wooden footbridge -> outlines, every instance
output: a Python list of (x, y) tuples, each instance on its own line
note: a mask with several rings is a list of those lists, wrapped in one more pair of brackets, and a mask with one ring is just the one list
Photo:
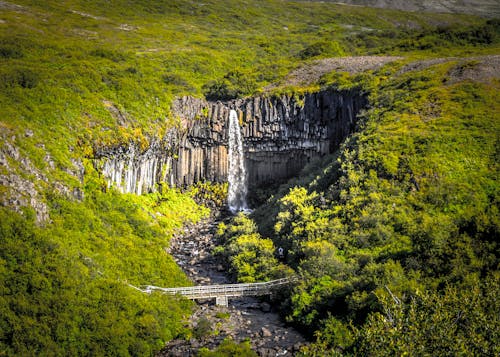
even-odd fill
[(162, 292), (166, 294), (177, 295), (181, 295), (190, 299), (208, 299), (215, 298), (217, 305), (227, 306), (228, 302), (228, 298), (233, 297), (270, 295), (276, 288), (290, 283), (290, 279), (286, 278), (265, 282), (241, 284), (231, 284), (213, 285), (171, 288), (165, 288), (149, 285), (142, 288), (133, 287), (145, 293), (150, 293), (154, 291)]

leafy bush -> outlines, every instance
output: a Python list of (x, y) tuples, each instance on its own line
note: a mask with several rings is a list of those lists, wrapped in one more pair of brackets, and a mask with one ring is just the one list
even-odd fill
[(205, 338), (212, 334), (212, 326), (210, 322), (207, 318), (203, 317), (198, 320), (196, 325), (193, 330), (193, 334), (196, 339), (200, 340)]
[(463, 27), (454, 25), (450, 26), (439, 26), (435, 28), (428, 28), (418, 31), (411, 31), (407, 30), (401, 31), (389, 30), (370, 32), (362, 32), (351, 37), (346, 46), (357, 47), (361, 46), (369, 49), (375, 49), (371, 53), (378, 53), (397, 50), (405, 51), (426, 50), (433, 49), (439, 51), (457, 46), (485, 46), (500, 42), (500, 27), (497, 20), (489, 20), (482, 24)]
[(387, 295), (381, 298), (383, 302), (383, 312), (371, 315), (366, 324), (359, 332), (359, 336), (356, 343), (359, 347), (359, 353), (378, 355), (410, 354), (461, 355), (495, 355), (499, 353), (500, 349), (496, 343), (499, 337), (500, 321), (498, 314), (500, 307), (496, 293), (500, 287), (498, 274), (489, 276), (481, 283), (475, 281), (469, 285), (446, 287), (443, 292), (428, 291), (405, 299), (401, 299)]
[(245, 341), (241, 343), (236, 343), (229, 339), (225, 339), (217, 348), (212, 351), (208, 350), (207, 348), (203, 348), (198, 351), (198, 357), (233, 357), (237, 356), (246, 357), (254, 357), (258, 356), (257, 353), (252, 350), (249, 342)]
[(34, 88), (40, 82), (40, 77), (38, 73), (28, 68), (21, 68), (17, 67), (17, 68), (6, 69), (0, 73), (0, 80), (3, 86), (12, 88), (13, 87), (19, 86), (23, 88), (30, 89)]
[(18, 59), (23, 57), (23, 53), (21, 49), (14, 46), (8, 44), (4, 44), (0, 43), (0, 56), (1, 58), (5, 58)]
[(195, 87), (183, 76), (179, 74), (175, 73), (167, 73), (162, 76), (162, 79), (165, 84), (172, 87), (173, 88), (173, 92), (178, 93), (187, 92), (191, 92), (195, 91)]
[(200, 181), (195, 184), (189, 188), (188, 193), (197, 202), (208, 207), (215, 208), (220, 208), (224, 207), (227, 203), (227, 194), (228, 187), (227, 183), (212, 183), (208, 181)]
[(92, 56), (101, 58), (108, 59), (114, 62), (120, 62), (125, 60), (126, 58), (125, 54), (121, 52), (116, 51), (106, 48), (98, 48), (91, 51), (90, 54)]
[(226, 320), (230, 318), (230, 313), (228, 312), (217, 312), (215, 316), (217, 318)]
[(318, 41), (308, 46), (298, 53), (298, 57), (304, 60), (307, 59), (321, 56), (324, 57), (337, 57), (345, 55), (345, 53), (337, 42), (333, 41)]
[(257, 88), (257, 83), (254, 77), (256, 76), (250, 72), (242, 72), (238, 70), (229, 72), (221, 79), (209, 82), (202, 87), (205, 97), (209, 100), (228, 100), (254, 94)]
[(224, 249), (220, 253), (225, 260), (229, 267), (229, 271), (235, 276), (238, 281), (249, 283), (285, 277), (290, 271), (284, 266), (279, 263), (277, 255), (277, 249), (271, 240), (262, 238), (257, 232), (255, 223), (244, 214), (240, 213), (234, 219), (231, 225), (227, 227), (224, 225), (219, 226), (218, 234), (224, 245)]

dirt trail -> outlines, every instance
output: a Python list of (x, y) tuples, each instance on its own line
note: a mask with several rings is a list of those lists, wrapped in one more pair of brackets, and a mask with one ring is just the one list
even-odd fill
[[(216, 306), (213, 300), (199, 302), (195, 312), (188, 322), (195, 332), (193, 337), (189, 340), (172, 340), (157, 356), (195, 356), (198, 349), (204, 347), (212, 349), (219, 345), (225, 338), (230, 338), (236, 341), (250, 340), (252, 348), (261, 356), (293, 356), (306, 341), (298, 332), (284, 323), (269, 303), (250, 297), (230, 298), (228, 307)], [(186, 229), (171, 241), (170, 253), (194, 283), (200, 285), (231, 283), (223, 268), (210, 253), (215, 246), (214, 234), (219, 222), (213, 218)]]

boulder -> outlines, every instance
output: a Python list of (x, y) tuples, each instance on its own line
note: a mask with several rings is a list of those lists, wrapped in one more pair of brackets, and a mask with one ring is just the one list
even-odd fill
[(265, 327), (262, 327), (260, 333), (261, 337), (271, 337), (272, 335), (271, 331)]
[(257, 354), (261, 357), (274, 357), (276, 356), (276, 352), (274, 349), (268, 348), (261, 348), (257, 350)]
[(260, 307), (261, 311), (266, 313), (271, 311), (271, 305), (269, 303), (265, 302), (264, 302), (262, 303), (261, 303)]

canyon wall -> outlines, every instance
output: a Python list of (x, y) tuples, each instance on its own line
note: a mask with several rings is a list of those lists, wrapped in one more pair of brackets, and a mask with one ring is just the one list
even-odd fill
[(159, 184), (164, 183), (173, 186), (188, 186), (199, 181), (226, 182), (228, 173), (227, 151), (229, 110), (234, 108), (238, 113), (244, 139), (244, 147), (249, 187), (257, 186), (272, 182), (281, 182), (298, 174), (303, 167), (313, 159), (333, 152), (355, 127), (357, 114), (367, 103), (366, 97), (355, 91), (337, 91), (327, 90), (302, 96), (258, 97), (222, 102), (211, 102), (191, 97), (181, 97), (173, 103), (172, 112), (180, 121), (180, 128), (172, 129), (166, 137), (153, 143), (147, 150), (141, 152), (134, 146), (100, 150), (96, 155), (101, 170), (109, 185), (117, 187), (121, 192), (131, 192), (139, 194), (155, 190)]

